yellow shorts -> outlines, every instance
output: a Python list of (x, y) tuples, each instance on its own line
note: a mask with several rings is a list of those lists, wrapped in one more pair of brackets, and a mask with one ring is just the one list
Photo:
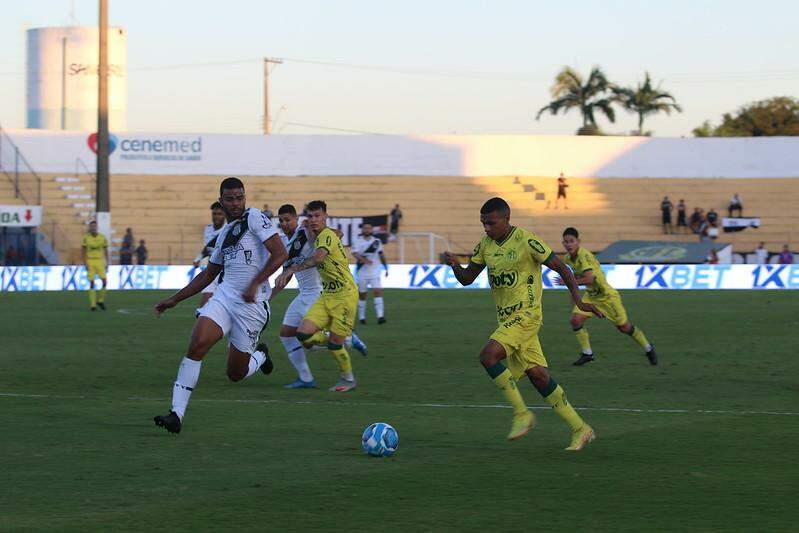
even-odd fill
[(533, 317), (532, 311), (524, 310), (513, 314), (500, 324), (490, 338), (500, 343), (506, 351), (508, 367), (516, 380), (522, 378), (527, 370), (535, 366), (547, 367), (548, 365), (538, 338), (538, 333), (541, 323)]
[(346, 337), (351, 336), (354, 326), (358, 301), (358, 293), (354, 290), (351, 295), (345, 295), (327, 296), (323, 293), (309, 309), (304, 318), (314, 323), (321, 329), (327, 330), (334, 334)]
[(87, 279), (92, 282), (96, 276), (103, 280), (107, 279), (106, 278), (106, 264), (105, 260), (99, 259), (101, 260), (87, 260), (86, 266), (87, 268)]
[[(613, 322), (616, 326), (620, 326), (628, 322), (627, 312), (624, 307), (620, 296), (609, 296), (602, 299), (593, 299), (587, 295), (582, 296), (582, 302), (593, 304), (598, 310), (602, 312), (605, 318)], [(572, 313), (584, 316), (595, 316), (589, 312), (585, 312), (574, 306)]]

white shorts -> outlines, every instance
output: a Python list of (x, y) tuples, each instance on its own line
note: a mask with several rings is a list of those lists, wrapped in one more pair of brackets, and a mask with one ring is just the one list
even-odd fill
[(208, 286), (201, 291), (202, 294), (214, 294), (218, 286), (219, 280), (219, 276), (217, 276)]
[(382, 279), (380, 274), (376, 274), (378, 275), (367, 277), (359, 274), (358, 281), (359, 292), (363, 293), (367, 292), (369, 288), (376, 289), (382, 289)]
[(282, 324), (291, 327), (298, 327), (310, 308), (321, 295), (317, 293), (307, 293), (305, 294), (299, 293), (290, 304), (287, 309)]
[(200, 311), (200, 315), (210, 319), (219, 325), (231, 345), (245, 353), (253, 353), (256, 349), (260, 335), (267, 325), (270, 317), (270, 310), (268, 302), (250, 303), (232, 301), (225, 292), (220, 290), (214, 296)]

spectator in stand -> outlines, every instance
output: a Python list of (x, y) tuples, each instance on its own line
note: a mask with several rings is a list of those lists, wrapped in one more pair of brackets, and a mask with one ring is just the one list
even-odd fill
[(564, 209), (568, 209), (567, 196), (567, 191), (566, 189), (570, 186), (566, 183), (566, 179), (563, 172), (561, 172), (557, 180), (558, 187), (556, 200), (554, 209), (558, 209), (559, 205), (560, 199), (563, 198), (564, 204)]
[(8, 246), (5, 254), (5, 258), (4, 262), (5, 266), (18, 266), (20, 261), (19, 254), (13, 246)]
[(703, 210), (699, 207), (695, 207), (693, 212), (691, 216), (689, 225), (691, 230), (694, 234), (699, 234), (704, 220)]
[(138, 266), (139, 265), (145, 265), (148, 255), (148, 251), (145, 245), (145, 241), (140, 239), (138, 246), (135, 251)]
[(730, 202), (728, 208), (728, 214), (731, 219), (733, 216), (733, 212), (736, 211), (738, 212), (738, 217), (743, 217), (743, 212), (742, 201), (738, 193), (735, 193)]
[(670, 201), (668, 196), (664, 196), (661, 204), (663, 231), (664, 234), (669, 234), (673, 233), (673, 229), (671, 217), (671, 213), (674, 208), (674, 204)]
[(768, 260), (769, 252), (765, 247), (764, 242), (761, 242), (757, 249), (755, 250), (756, 260), (756, 264), (767, 264)]
[(719, 263), (719, 259), (717, 253), (715, 249), (711, 249), (710, 253), (706, 261), (706, 263), (711, 264), (717, 264)]
[(707, 223), (707, 234), (711, 240), (715, 240), (719, 236), (718, 221), (718, 214), (712, 207), (708, 212), (706, 217)]
[(133, 246), (134, 242), (134, 239), (131, 228), (127, 228), (124, 236), (122, 242), (120, 249), (120, 265), (132, 265), (132, 257), (134, 250)]
[(268, 218), (273, 218), (273, 213), (270, 208), (268, 204), (264, 204), (262, 211), (263, 214)]
[(399, 230), (400, 222), (403, 217), (403, 215), (399, 204), (395, 204), (394, 208), (390, 211), (390, 231), (389, 240), (396, 240), (396, 236)]
[(793, 255), (790, 250), (788, 244), (785, 244), (782, 250), (779, 255), (779, 264), (793, 264)]
[(680, 198), (677, 208), (678, 212), (678, 216), (677, 225), (678, 232), (684, 233), (688, 233), (688, 228), (686, 214), (686, 206), (684, 200)]

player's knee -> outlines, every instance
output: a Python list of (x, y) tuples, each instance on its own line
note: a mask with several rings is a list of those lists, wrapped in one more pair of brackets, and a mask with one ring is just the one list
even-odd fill
[(628, 323), (620, 325), (617, 326), (617, 329), (622, 333), (629, 335), (633, 335), (635, 328), (632, 324), (628, 322)]
[(571, 327), (572, 325), (573, 330), (578, 330), (582, 328), (583, 326), (583, 318), (576, 315), (571, 317), (570, 321)]
[(501, 358), (495, 354), (484, 350), (484, 351), (479, 354), (479, 361), (485, 368), (489, 368), (500, 362)]
[(540, 390), (544, 389), (548, 385), (550, 380), (550, 376), (548, 370), (544, 367), (537, 365), (527, 370), (526, 373), (529, 378), (536, 389)]

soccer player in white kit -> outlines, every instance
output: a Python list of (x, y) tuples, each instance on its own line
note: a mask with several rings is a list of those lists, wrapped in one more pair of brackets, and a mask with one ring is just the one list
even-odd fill
[[(203, 260), (210, 256), (216, 244), (216, 239), (225, 226), (226, 219), (224, 211), (221, 204), (217, 201), (210, 206), (212, 223), (205, 226), (203, 240), (204, 245), (200, 253), (193, 262), (193, 267), (198, 268)], [(202, 290), (202, 299), (200, 305), (195, 312), (198, 317), (201, 309), (212, 296), (218, 284), (218, 276), (208, 286)]]
[(366, 324), (366, 307), (369, 287), (373, 292), (375, 309), (379, 324), (384, 324), (386, 320), (384, 314), (384, 303), (382, 295), (381, 269), (378, 263), (382, 264), (386, 276), (388, 276), (388, 266), (384, 257), (382, 241), (373, 234), (372, 224), (365, 223), (361, 228), (362, 234), (354, 239), (351, 248), (353, 255), (361, 266), (357, 273), (358, 277), (359, 297), (358, 312), (360, 324)]
[[(322, 282), (317, 269), (308, 269), (295, 272), (299, 293), (287, 308), (279, 334), (281, 342), (285, 348), (289, 359), (298, 373), (298, 378), (293, 382), (286, 385), (287, 389), (315, 388), (316, 384), (308, 363), (303, 345), (296, 337), (297, 329), (310, 308), (319, 297), (322, 290)], [(301, 263), (314, 254), (314, 243), (315, 237), (307, 227), (300, 227), (296, 208), (290, 204), (285, 204), (278, 209), (279, 226), (282, 232), (281, 236), (288, 253), (288, 258), (283, 267), (287, 267)], [(351, 342), (357, 350), (366, 356), (366, 347), (353, 331)], [(272, 294), (272, 298), (279, 292), (276, 288)]]
[(219, 284), (214, 296), (202, 310), (194, 326), (186, 355), (181, 362), (173, 389), (172, 408), (166, 415), (153, 417), (156, 426), (163, 427), (171, 433), (179, 433), (190, 396), (198, 381), (203, 358), (223, 336), (228, 336), (227, 376), (234, 382), (246, 379), (260, 369), (268, 375), (273, 367), (265, 344), (259, 344), (259, 336), (268, 323), (270, 313), (268, 301), (271, 291), (268, 279), (287, 258), (287, 252), (275, 227), (257, 208), (245, 209), (246, 198), (243, 184), (238, 178), (230, 177), (222, 181), (220, 188), (220, 198), (228, 223), (219, 236), (207, 267), (185, 287), (172, 296), (155, 305), (156, 317), (204, 289), (221, 273)]

